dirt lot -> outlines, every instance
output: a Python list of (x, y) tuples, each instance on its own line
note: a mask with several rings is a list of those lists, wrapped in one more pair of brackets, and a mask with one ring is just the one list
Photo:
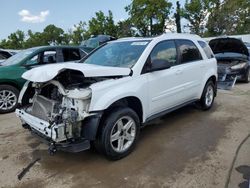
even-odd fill
[[(216, 99), (214, 107), (208, 112), (203, 112), (191, 106), (186, 107), (153, 122), (142, 130), (140, 140), (135, 151), (131, 155), (126, 158), (116, 162), (108, 161), (102, 156), (93, 151), (89, 151), (73, 154), (60, 152), (53, 156), (49, 156), (47, 152), (47, 147), (31, 136), (29, 132), (21, 128), (19, 121), (14, 114), (0, 115), (0, 187), (94, 187), (145, 187), (202, 188), (208, 187), (215, 188), (223, 188), (227, 179), (229, 170), (231, 165), (237, 148), (240, 143), (250, 132), (250, 84), (239, 84), (231, 91), (220, 91)], [(230, 178), (229, 187), (235, 188), (240, 183), (244, 183), (243, 175), (239, 171), (240, 166), (245, 165), (242, 173), (246, 173), (246, 169), (250, 166), (250, 141), (248, 140), (241, 148), (237, 157)], [(41, 158), (25, 175), (22, 180), (18, 180), (17, 176), (22, 170), (37, 158)], [(238, 171), (234, 168), (238, 167)]]

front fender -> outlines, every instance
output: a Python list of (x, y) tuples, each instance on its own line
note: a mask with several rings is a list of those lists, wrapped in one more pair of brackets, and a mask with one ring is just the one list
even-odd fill
[(143, 119), (145, 118), (146, 114), (147, 104), (148, 106), (147, 96), (148, 94), (146, 84), (146, 79), (144, 79), (140, 77), (132, 79), (130, 78), (123, 78), (119, 80), (112, 80), (113, 84), (106, 87), (101, 86), (100, 85), (101, 89), (98, 87), (93, 87), (91, 88), (92, 92), (92, 95), (90, 104), (89, 108), (89, 112), (96, 111), (102, 111), (106, 109), (114, 103), (119, 100), (128, 97), (135, 97), (139, 99), (142, 105), (143, 115)]

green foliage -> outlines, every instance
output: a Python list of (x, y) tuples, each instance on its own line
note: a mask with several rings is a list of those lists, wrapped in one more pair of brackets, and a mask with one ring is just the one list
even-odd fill
[(120, 21), (117, 23), (117, 36), (118, 38), (125, 37), (131, 37), (135, 35), (135, 29), (134, 31), (133, 26), (130, 19), (126, 19), (128, 20)]
[(180, 20), (182, 16), (189, 21), (190, 25), (189, 25), (191, 32), (195, 33), (202, 36), (213, 36), (227, 34), (227, 35), (236, 34), (243, 34), (250, 33), (250, 0), (187, 0), (183, 8), (181, 8), (177, 3), (177, 9), (173, 17), (175, 17), (175, 21), (170, 19), (169, 16), (172, 5), (168, 0), (133, 0), (125, 9), (128, 13), (130, 17), (126, 20), (115, 23), (112, 12), (110, 10), (106, 16), (102, 11), (95, 12), (95, 16), (86, 23), (81, 21), (66, 33), (62, 28), (53, 25), (49, 25), (41, 32), (33, 32), (29, 30), (26, 35), (23, 31), (17, 30), (16, 32), (12, 33), (5, 39), (0, 42), (0, 48), (21, 49), (37, 46), (55, 44), (68, 44), (79, 45), (82, 41), (87, 39), (92, 35), (97, 35), (104, 34), (116, 37), (145, 36), (158, 35), (164, 32), (168, 25), (167, 22), (171, 26), (175, 23), (177, 27), (177, 31), (181, 32)]
[(248, 0), (225, 0), (221, 3), (217, 3), (217, 5), (213, 10), (209, 18), (207, 25), (207, 29), (206, 36), (228, 35), (246, 34), (250, 33), (250, 1)]
[(7, 40), (5, 39), (1, 42), (0, 46), (5, 48), (9, 49), (14, 47), (14, 49), (20, 49), (24, 48), (24, 45), (25, 35), (23, 31), (18, 30), (14, 33), (12, 33), (9, 35)]
[(91, 35), (97, 35), (102, 34), (114, 36), (116, 37), (117, 28), (115, 24), (114, 25), (113, 15), (111, 11), (109, 11), (108, 16), (104, 16), (106, 15), (101, 11), (97, 12), (96, 13), (96, 17), (93, 17), (89, 22), (89, 33), (91, 33)]
[(172, 4), (166, 0), (133, 0), (131, 4), (125, 8), (131, 18), (131, 21), (133, 24), (138, 30), (142, 36), (157, 35), (163, 33), (165, 29), (165, 22), (169, 15)]
[(86, 23), (81, 21), (81, 22), (77, 23), (79, 24), (74, 25), (74, 29), (69, 30), (69, 34), (68, 35), (67, 33), (65, 37), (67, 37), (67, 34), (69, 40), (67, 41), (68, 43), (71, 42), (72, 44), (79, 45), (84, 39), (89, 37), (86, 29), (86, 25), (87, 25)]
[(191, 32), (199, 35), (203, 35), (204, 31), (205, 33), (206, 20), (209, 15), (211, 11), (220, 0), (186, 0), (186, 2), (183, 9), (182, 10), (182, 16), (187, 19), (190, 23), (189, 27), (190, 27)]

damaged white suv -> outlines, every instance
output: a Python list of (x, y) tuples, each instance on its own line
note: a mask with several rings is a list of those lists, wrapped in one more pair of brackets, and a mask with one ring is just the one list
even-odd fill
[(49, 151), (53, 153), (58, 150), (73, 152), (79, 152), (90, 148), (91, 143), (110, 159), (117, 160), (129, 154), (134, 148), (139, 136), (140, 128), (147, 122), (185, 105), (196, 102), (204, 110), (210, 109), (216, 96), (217, 64), (212, 52), (206, 42), (198, 36), (183, 34), (165, 34), (154, 38), (128, 38), (110, 42), (102, 46), (86, 57), (78, 63), (66, 63), (47, 65), (33, 69), (23, 74), (23, 78), (28, 80), (20, 94), (19, 101), (19, 107), (16, 111), (17, 116), (21, 119), (23, 127), (28, 129), (35, 135), (43, 141), (49, 144)]

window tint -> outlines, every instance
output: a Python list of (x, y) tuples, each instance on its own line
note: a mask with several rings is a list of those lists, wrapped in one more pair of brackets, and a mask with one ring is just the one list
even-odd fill
[(27, 60), (25, 64), (30, 66), (35, 65), (39, 64), (38, 63), (38, 55), (36, 55), (34, 56), (28, 60)]
[(44, 51), (37, 54), (30, 58), (26, 63), (26, 65), (34, 66), (35, 65), (39, 65), (55, 63), (57, 62), (56, 60), (57, 54), (56, 50), (46, 50), (48, 51)]
[(203, 60), (202, 59), (201, 55), (198, 49), (195, 44), (191, 41), (187, 40), (177, 40), (178, 45), (180, 50), (181, 62), (182, 63), (186, 63), (199, 60)]
[(11, 55), (7, 52), (1, 51), (0, 54), (0, 59), (8, 59)]
[(156, 46), (153, 50), (150, 57), (151, 57), (151, 62), (152, 62), (157, 59), (159, 60), (163, 60), (167, 61), (171, 63), (171, 66), (173, 66), (177, 64), (177, 52), (176, 48), (175, 43), (174, 41), (165, 41), (156, 45)]
[(62, 52), (63, 52), (64, 62), (70, 61), (74, 61), (79, 60), (81, 59), (81, 55), (79, 49), (63, 49)]
[(42, 64), (45, 64), (56, 63), (56, 54), (57, 54), (55, 50), (50, 50), (52, 51), (45, 51), (43, 54), (43, 59)]
[(3, 56), (5, 55), (0, 53), (0, 60), (4, 60), (7, 59), (6, 56)]
[(205, 53), (209, 60), (210, 59), (214, 57), (213, 53), (211, 49), (206, 42), (202, 41), (198, 41), (199, 44), (203, 49)]

